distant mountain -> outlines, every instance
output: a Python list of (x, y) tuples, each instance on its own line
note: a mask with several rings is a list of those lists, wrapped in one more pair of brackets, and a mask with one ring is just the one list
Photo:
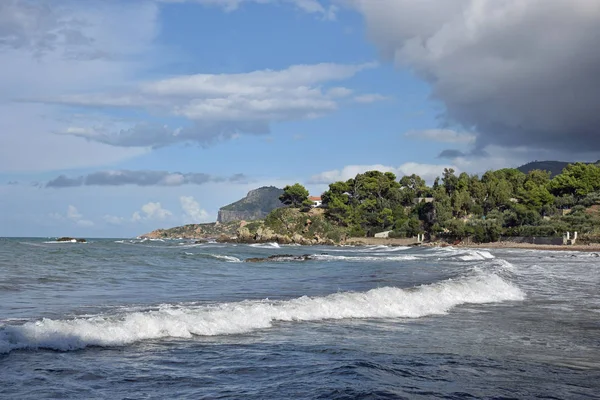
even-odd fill
[[(555, 176), (561, 174), (563, 170), (566, 166), (570, 164), (575, 163), (575, 161), (571, 162), (555, 161), (534, 161), (516, 168), (526, 174), (533, 170), (543, 170), (551, 172), (551, 176)], [(600, 166), (600, 160), (595, 163)]]
[(560, 174), (566, 166), (570, 164), (570, 162), (554, 161), (534, 161), (516, 168), (520, 171), (526, 174), (534, 170), (543, 170), (551, 172), (551, 176), (555, 176)]
[(279, 199), (279, 195), (283, 194), (283, 190), (270, 185), (269, 187), (262, 187), (248, 192), (247, 196), (238, 201), (223, 207), (219, 211), (217, 220), (220, 224), (238, 220), (251, 220), (264, 219), (272, 210), (284, 206)]

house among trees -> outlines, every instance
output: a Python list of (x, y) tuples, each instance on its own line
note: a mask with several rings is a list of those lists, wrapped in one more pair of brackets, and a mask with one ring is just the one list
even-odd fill
[(434, 197), (418, 197), (413, 200), (414, 204), (425, 203), (431, 203), (434, 201)]
[(322, 200), (320, 196), (309, 196), (308, 200), (312, 202), (312, 206), (313, 208), (320, 207), (322, 204)]

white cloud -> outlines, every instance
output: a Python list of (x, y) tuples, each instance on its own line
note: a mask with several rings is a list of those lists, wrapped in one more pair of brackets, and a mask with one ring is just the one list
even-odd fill
[(148, 202), (141, 207), (141, 211), (135, 211), (132, 215), (131, 222), (138, 222), (144, 220), (165, 220), (173, 216), (172, 212), (162, 207), (161, 202)]
[(198, 142), (204, 144), (220, 139), (232, 139), (241, 133), (269, 134), (271, 123), (316, 118), (338, 110), (338, 99), (351, 95), (352, 90), (343, 87), (323, 88), (326, 84), (346, 79), (365, 69), (376, 67), (374, 63), (347, 65), (323, 63), (312, 65), (297, 65), (281, 70), (264, 70), (235, 74), (200, 74), (181, 76), (140, 84), (134, 93), (123, 95), (101, 94), (81, 95), (66, 95), (44, 100), (71, 105), (102, 106), (110, 105), (117, 107), (127, 106), (144, 108), (158, 106), (172, 115), (189, 120), (187, 126), (170, 126), (162, 124), (136, 124), (112, 129), (101, 126), (70, 126), (61, 133), (116, 146), (129, 147), (158, 147), (180, 142)]
[(72, 205), (68, 205), (66, 213), (64, 215), (60, 213), (54, 212), (47, 215), (52, 219), (60, 221), (68, 220), (68, 221), (82, 227), (91, 227), (95, 225), (93, 221), (84, 218), (83, 216), (76, 207)]
[(458, 143), (473, 144), (476, 139), (476, 135), (469, 133), (459, 132), (449, 129), (429, 129), (427, 130), (412, 130), (405, 133), (404, 136), (410, 138), (426, 140), (438, 142), (451, 143)]
[[(162, 7), (157, 1), (116, 3), (99, 1), (73, 2), (32, 2), (24, 0), (0, 0), (0, 63), (3, 73), (0, 78), (0, 132), (11, 132), (0, 136), (0, 171), (43, 171), (109, 165), (147, 153), (153, 148), (183, 142), (194, 142), (206, 145), (216, 140), (235, 138), (242, 134), (268, 134), (272, 123), (321, 117), (336, 110), (340, 99), (350, 95), (350, 89), (330, 86), (376, 64), (350, 65), (329, 64), (297, 65), (277, 71), (266, 70), (237, 74), (195, 74), (141, 82), (140, 77), (170, 55), (168, 49), (160, 48), (155, 40), (159, 31), (159, 14)], [(219, 6), (232, 11), (245, 2), (287, 4), (309, 13), (329, 18), (335, 11), (335, 6), (325, 6), (318, 0), (198, 0), (201, 4)], [(136, 108), (136, 117), (110, 118), (106, 107)], [(167, 117), (169, 124), (143, 122), (143, 111), (152, 115), (152, 122)], [(85, 111), (76, 111), (72, 107), (85, 107)]]
[(352, 94), (353, 92), (351, 89), (343, 87), (336, 87), (329, 89), (327, 92), (328, 95), (335, 98), (341, 98), (346, 97)]
[[(37, 98), (54, 98), (68, 93), (95, 92), (106, 84), (119, 85), (136, 79), (140, 69), (146, 66), (152, 52), (152, 43), (157, 31), (157, 5), (147, 2), (131, 2), (117, 5), (111, 2), (64, 2), (5, 0), (0, 2), (0, 63), (2, 70), (0, 81), (0, 131), (4, 133), (0, 137), (0, 171), (33, 171), (74, 168), (105, 165), (143, 154), (143, 149), (121, 149), (70, 137), (56, 136), (53, 132), (66, 131), (72, 126), (73, 112), (66, 112), (63, 108), (45, 104), (23, 103), (18, 100)], [(88, 122), (93, 113), (87, 112)], [(105, 21), (111, 21), (110, 27)]]
[(437, 177), (442, 175), (444, 168), (452, 168), (456, 171), (460, 171), (458, 167), (449, 165), (422, 164), (411, 162), (395, 167), (378, 164), (374, 165), (349, 165), (344, 167), (340, 170), (334, 170), (326, 171), (311, 177), (308, 183), (317, 184), (329, 184), (338, 181), (345, 181), (354, 177), (358, 174), (373, 170), (384, 172), (392, 172), (399, 178), (405, 175), (417, 174), (430, 183)]
[(365, 94), (363, 95), (359, 95), (354, 97), (354, 101), (358, 102), (359, 103), (364, 103), (366, 104), (381, 101), (391, 100), (391, 97), (382, 95), (380, 94)]
[(138, 222), (142, 220), (142, 216), (141, 216), (139, 211), (135, 211), (132, 215), (132, 219), (131, 217), (132, 222)]
[(432, 98), (444, 104), (446, 122), (469, 129), (474, 128), (478, 134), (476, 144), (480, 149), (492, 145), (516, 148), (522, 146), (537, 149), (557, 150), (567, 154), (582, 154), (591, 150), (600, 151), (600, 142), (597, 138), (600, 116), (596, 105), (600, 103), (600, 93), (597, 83), (600, 72), (600, 52), (596, 50), (600, 31), (600, 2), (595, 0), (345, 0), (364, 15), (369, 39), (377, 45), (384, 57), (395, 62), (398, 67), (409, 69), (432, 86)]
[(103, 216), (103, 220), (109, 224), (114, 225), (119, 225), (123, 224), (125, 220), (124, 218), (112, 215), (107, 214)]
[(76, 221), (82, 218), (82, 214), (80, 214), (75, 206), (71, 205), (68, 206), (67, 214), (67, 218)]
[(181, 206), (184, 212), (184, 223), (195, 223), (208, 222), (210, 217), (207, 211), (201, 208), (198, 202), (191, 196), (181, 196), (180, 199)]
[(95, 225), (93, 221), (89, 220), (85, 220), (84, 219), (76, 221), (77, 225), (81, 226), (82, 227), (91, 227)]

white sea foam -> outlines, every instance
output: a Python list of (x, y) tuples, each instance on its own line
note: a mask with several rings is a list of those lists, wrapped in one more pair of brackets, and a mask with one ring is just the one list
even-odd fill
[(382, 253), (403, 251), (411, 249), (411, 247), (405, 246), (389, 246), (385, 245), (363, 246), (347, 246), (338, 246), (342, 248), (331, 249), (328, 251), (339, 252), (347, 252), (354, 253), (356, 252), (363, 253), (367, 252), (372, 253)]
[(493, 259), (496, 257), (491, 254), (491, 253), (487, 251), (477, 250), (466, 250), (464, 255), (459, 256), (460, 259), (464, 261), (480, 261), (489, 259)]
[(209, 256), (219, 259), (224, 260), (228, 262), (234, 262), (239, 263), (237, 262), (242, 262), (239, 258), (232, 256), (216, 254), (209, 254)]
[(248, 246), (259, 248), (280, 248), (280, 246), (278, 243), (274, 242), (270, 242), (268, 243), (263, 243), (251, 244)]
[(316, 254), (310, 256), (313, 258), (324, 261), (349, 261), (353, 262), (376, 261), (403, 261), (418, 260), (419, 257), (412, 255), (388, 256), (373, 256), (375, 255), (355, 256), (331, 255), (325, 254)]
[(237, 263), (242, 262), (239, 258), (233, 256), (217, 254), (198, 253), (188, 252), (184, 252), (185, 255), (192, 256), (197, 256), (210, 257), (228, 262), (233, 262)]
[(519, 288), (495, 274), (473, 276), (405, 289), (386, 287), (358, 293), (349, 292), (338, 293), (323, 297), (302, 297), (287, 301), (247, 301), (209, 306), (198, 306), (182, 305), (164, 306), (156, 310), (64, 320), (45, 319), (20, 325), (6, 325), (0, 329), (0, 353), (6, 353), (16, 349), (54, 349), (63, 351), (80, 349), (90, 346), (122, 346), (143, 340), (171, 337), (180, 338), (189, 338), (195, 335), (205, 336), (238, 334), (272, 327), (275, 322), (336, 320), (354, 318), (414, 318), (444, 314), (458, 305), (469, 303), (487, 303), (524, 300), (525, 295)]
[(76, 243), (80, 244), (81, 243), (86, 243), (84, 242), (77, 242), (76, 238), (71, 240), (65, 241), (45, 241), (42, 243), (49, 244), (67, 244)]
[(428, 256), (435, 256), (447, 258), (457, 258), (463, 261), (479, 261), (495, 259), (495, 256), (488, 251), (484, 250), (466, 249), (462, 249), (456, 248), (449, 246), (450, 247), (431, 248), (428, 252)]

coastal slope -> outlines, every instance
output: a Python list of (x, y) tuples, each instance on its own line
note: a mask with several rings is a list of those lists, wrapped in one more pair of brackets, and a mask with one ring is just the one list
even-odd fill
[(239, 221), (243, 220), (248, 221), (264, 219), (272, 210), (284, 206), (279, 199), (284, 190), (271, 186), (265, 186), (248, 192), (247, 196), (235, 202), (221, 208), (218, 213), (217, 221), (220, 223), (228, 223), (234, 221)]

